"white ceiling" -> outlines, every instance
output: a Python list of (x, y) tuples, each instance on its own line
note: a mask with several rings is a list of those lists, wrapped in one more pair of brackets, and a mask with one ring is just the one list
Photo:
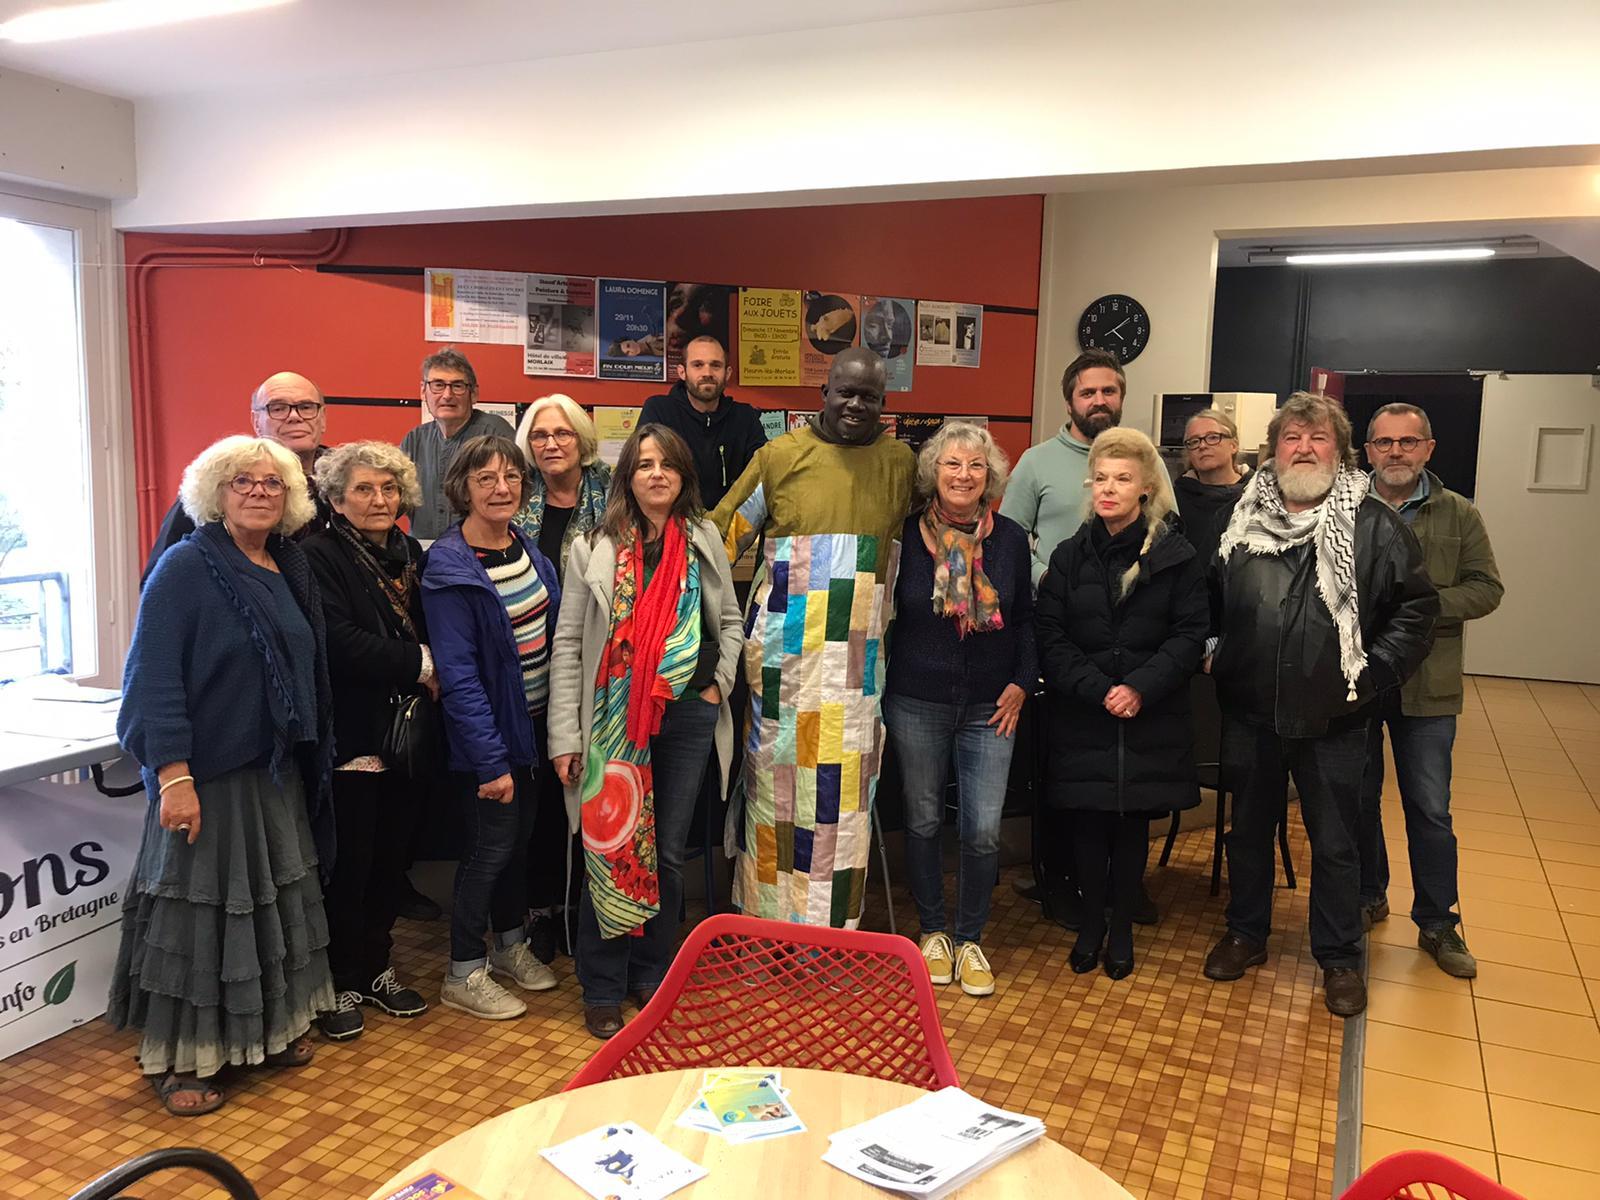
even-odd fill
[[(606, 51), (674, 46), (810, 30), (820, 26), (855, 29), (852, 39), (871, 39), (873, 23), (925, 16), (1036, 6), (1051, 0), (857, 0), (835, 5), (737, 3), (724, 0), (587, 0), (583, 3), (542, 0), (514, 3), (468, 0), (297, 0), (282, 7), (194, 21), (167, 27), (50, 44), (24, 45), (0, 41), (0, 65), (128, 100), (201, 93), (245, 93), (326, 82), (428, 73), (438, 89), (449, 90), (454, 76), (475, 66), (575, 56)], [(684, 96), (663, 99), (663, 104), (691, 103), (697, 88), (717, 89), (719, 60), (714, 48), (695, 45), (695, 56), (682, 62)], [(0, 21), (39, 8), (71, 7), (70, 0), (0, 0)], [(582, 105), (581, 96), (568, 96), (566, 102)]]

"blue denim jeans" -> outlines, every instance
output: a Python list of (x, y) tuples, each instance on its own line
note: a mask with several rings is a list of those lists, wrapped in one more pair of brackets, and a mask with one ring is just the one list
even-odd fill
[(454, 880), (451, 919), (451, 957), (453, 964), (481, 964), (486, 958), (484, 934), (491, 930), (498, 934), (522, 928), (526, 914), (526, 854), (539, 794), (528, 767), (514, 767), (511, 772), (516, 787), (512, 801), (505, 804), (477, 797), (478, 781), (471, 773), (452, 773), (451, 780), (464, 816), (465, 843)]
[(1360, 843), (1361, 859), (1361, 898), (1364, 906), (1385, 898), (1389, 880), (1389, 865), (1382, 827), (1381, 796), (1384, 778), (1384, 725), (1388, 726), (1404, 816), (1413, 890), (1412, 920), (1422, 929), (1452, 928), (1460, 921), (1453, 909), (1458, 900), (1458, 849), (1449, 809), (1453, 746), (1456, 729), (1456, 716), (1408, 717), (1392, 709), (1372, 725), (1363, 782)]
[(683, 870), (688, 834), (708, 762), (714, 767), (713, 741), (719, 708), (696, 693), (667, 704), (660, 730), (650, 741), (660, 911), (644, 923), (642, 935), (602, 939), (587, 882), (581, 888), (577, 929), (576, 966), (585, 1005), (620, 1005), (629, 992), (660, 985), (676, 950), (683, 903)]
[(905, 854), (910, 885), (923, 935), (948, 929), (942, 879), (942, 831), (945, 789), (953, 755), (957, 779), (960, 854), (957, 876), (957, 909), (954, 936), (955, 942), (980, 942), (988, 918), (997, 872), (1000, 822), (1015, 738), (997, 736), (996, 727), (987, 724), (996, 707), (992, 701), (949, 704), (890, 694), (883, 701), (884, 721), (900, 767), (905, 810)]

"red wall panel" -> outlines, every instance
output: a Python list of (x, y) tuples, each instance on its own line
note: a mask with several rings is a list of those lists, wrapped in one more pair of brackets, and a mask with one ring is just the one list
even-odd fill
[[(985, 313), (981, 368), (917, 368), (911, 393), (891, 393), (889, 411), (986, 414), (1013, 420), (994, 422), (993, 432), (1014, 459), (1028, 444), (1034, 370), (1042, 200), (1036, 195), (965, 200), (387, 227), (288, 237), (186, 239), (180, 235), (127, 234), (135, 419), (139, 443), (140, 530), (147, 542), (189, 458), (215, 438), (248, 428), (248, 394), (266, 375), (286, 368), (308, 375), (330, 396), (417, 398), (419, 360), (438, 345), (424, 341), (420, 276), (318, 272), (317, 261), (339, 266), (480, 268), (836, 290), (979, 303), (1023, 311)], [(636, 405), (662, 385), (525, 376), (519, 346), (462, 345), (477, 370), (485, 401), (524, 402), (563, 390), (585, 404)], [(378, 436), (396, 441), (417, 421), (416, 409), (336, 405), (329, 410), (329, 441)], [(763, 408), (813, 408), (819, 403), (813, 388), (740, 388), (732, 393)], [(319, 244), (333, 254), (285, 262)], [(199, 245), (208, 257), (180, 257)]]

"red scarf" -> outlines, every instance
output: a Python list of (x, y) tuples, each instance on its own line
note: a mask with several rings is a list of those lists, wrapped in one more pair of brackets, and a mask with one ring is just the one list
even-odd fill
[(677, 622), (677, 612), (687, 571), (687, 542), (682, 519), (670, 518), (663, 531), (661, 559), (650, 578), (649, 586), (643, 586), (644, 557), (642, 541), (635, 532), (635, 594), (639, 596), (632, 617), (632, 677), (628, 702), (627, 736), (634, 745), (643, 748), (661, 727), (665, 706), (673, 698), (671, 687), (657, 675), (665, 642)]

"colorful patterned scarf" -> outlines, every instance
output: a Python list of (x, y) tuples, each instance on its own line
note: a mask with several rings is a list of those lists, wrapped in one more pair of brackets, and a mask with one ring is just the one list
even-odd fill
[(699, 563), (688, 550), (684, 522), (674, 518), (664, 534), (662, 561), (642, 589), (644, 548), (636, 533), (618, 548), (609, 632), (595, 682), (594, 713), (581, 793), (581, 825), (589, 890), (602, 938), (643, 934), (642, 925), (660, 910), (650, 736), (659, 729), (665, 705), (681, 696), (697, 665), (701, 639)]
[(983, 541), (993, 530), (994, 516), (987, 505), (981, 506), (976, 522), (969, 524), (952, 522), (935, 496), (924, 511), (920, 522), (934, 544), (934, 580), (932, 599), (934, 613), (954, 618), (961, 638), (970, 633), (1001, 630), (1004, 626), (998, 593), (982, 569)]

